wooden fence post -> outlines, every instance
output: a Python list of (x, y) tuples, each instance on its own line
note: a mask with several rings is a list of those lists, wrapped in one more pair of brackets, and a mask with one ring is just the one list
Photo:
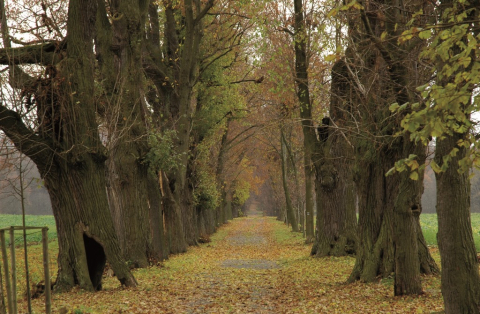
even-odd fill
[(14, 228), (10, 227), (10, 244), (11, 264), (12, 264), (11, 269), (12, 273), (11, 276), (12, 294), (13, 314), (17, 314), (17, 284), (16, 265), (15, 244)]
[(4, 297), (3, 280), (1, 268), (2, 268), (1, 263), (0, 266), (0, 314), (6, 314), (5, 301)]
[(46, 312), (47, 314), (51, 314), (51, 286), (49, 270), (48, 244), (48, 236), (47, 232), (49, 228), (46, 227), (42, 228), (42, 234), (43, 254), (44, 274), (45, 280), (44, 278), (45, 286), (45, 306)]
[(7, 301), (8, 311), (9, 313), (13, 313), (13, 306), (12, 293), (10, 280), (10, 276), (8, 266), (8, 261), (6, 245), (5, 234), (5, 230), (0, 230), (0, 242), (2, 253), (3, 264), (5, 275), (6, 282), (7, 296)]

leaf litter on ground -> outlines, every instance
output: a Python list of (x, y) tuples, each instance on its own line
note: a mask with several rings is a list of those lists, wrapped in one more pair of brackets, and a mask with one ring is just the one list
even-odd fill
[[(374, 283), (345, 283), (356, 260), (352, 257), (337, 257), (313, 258), (309, 256), (311, 245), (305, 245), (300, 233), (290, 232), (287, 226), (271, 217), (253, 216), (243, 218), (237, 218), (220, 228), (211, 238), (212, 242), (189, 248), (187, 253), (172, 256), (161, 265), (133, 271), (140, 285), (135, 288), (122, 288), (114, 277), (104, 277), (103, 290), (93, 293), (75, 289), (69, 293), (54, 294), (52, 303), (53, 313), (244, 313), (429, 313), (443, 310), (439, 276), (422, 277), (425, 294), (420, 296), (393, 297), (393, 280), (387, 278)], [(33, 300), (34, 313), (44, 312), (44, 302), (42, 298)], [(26, 313), (26, 302), (23, 298), (19, 304), (19, 313)], [(438, 251), (433, 248), (432, 253), (438, 260)]]

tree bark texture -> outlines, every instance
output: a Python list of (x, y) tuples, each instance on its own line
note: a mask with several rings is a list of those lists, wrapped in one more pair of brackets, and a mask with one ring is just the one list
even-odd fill
[(316, 151), (323, 154), (317, 154), (315, 163), (317, 176), (316, 180), (317, 208), (317, 230), (315, 242), (312, 248), (311, 254), (317, 257), (330, 256), (342, 256), (356, 253), (355, 252), (356, 230), (357, 220), (353, 194), (354, 190), (349, 163), (346, 158), (346, 154), (352, 148), (347, 146), (345, 139), (338, 130), (331, 129), (332, 131), (327, 140), (318, 144), (319, 149)]
[(136, 282), (122, 256), (109, 210), (105, 186), (105, 152), (99, 136), (95, 113), (93, 37), (97, 0), (71, 0), (69, 4), (67, 27), (68, 46), (66, 50), (66, 56), (59, 67), (49, 66), (36, 90), (35, 97), (39, 127), (36, 133), (29, 130), (17, 113), (4, 107), (0, 108), (0, 124), (2, 129), (15, 144), (17, 148), (31, 158), (37, 166), (49, 193), (56, 222), (59, 242), (58, 271), (56, 290), (69, 289), (76, 285), (87, 290), (101, 290), (101, 280), (106, 260), (110, 263), (119, 281), (128, 286), (135, 286)]
[(308, 83), (308, 65), (307, 54), (306, 35), (304, 15), (302, 0), (294, 0), (295, 21), (294, 25), (295, 33), (294, 39), (295, 55), (295, 62), (296, 86), (297, 94), (300, 104), (300, 115), (302, 123), (302, 127), (304, 138), (304, 163), (305, 181), (306, 223), (306, 243), (313, 243), (315, 237), (314, 232), (314, 168), (312, 160), (312, 156), (314, 149), (316, 138), (312, 117), (312, 111)]
[[(364, 134), (357, 137), (356, 144), (357, 161), (355, 178), (359, 194), (359, 244), (356, 264), (349, 280), (373, 281), (378, 276), (385, 277), (395, 272), (395, 295), (423, 293), (420, 283), (420, 266), (425, 267), (432, 265), (427, 251), (418, 252), (419, 242), (423, 237), (419, 236), (418, 220), (417, 216), (421, 210), (419, 202), (422, 189), (422, 176), (415, 182), (409, 179), (409, 174), (396, 174), (385, 178), (388, 170), (393, 167), (395, 161), (416, 153), (422, 163), (423, 147), (417, 147), (409, 142), (409, 137), (392, 137), (400, 126), (401, 117), (392, 115), (388, 108), (390, 103), (396, 102), (401, 105), (408, 102), (415, 102), (417, 98), (413, 86), (419, 75), (418, 70), (411, 68), (412, 62), (418, 55), (419, 49), (407, 48), (396, 44), (396, 36), (405, 20), (402, 9), (394, 3), (375, 2), (369, 4), (360, 12), (364, 33), (376, 50), (372, 51), (357, 44), (356, 51), (361, 54), (366, 68), (360, 69), (360, 76), (350, 78), (357, 90), (356, 96), (361, 104), (357, 110), (363, 113), (357, 118), (362, 120)], [(379, 38), (383, 32), (387, 33), (386, 44)], [(434, 267), (426, 273), (435, 272)], [(386, 21), (378, 17), (387, 16)], [(419, 257), (427, 259), (419, 261)], [(422, 84), (425, 79), (419, 79)]]
[[(410, 174), (407, 170), (399, 174), (399, 188), (394, 205), (394, 224), (393, 233), (395, 252), (395, 269), (394, 296), (423, 293), (420, 277), (419, 242), (416, 234), (422, 230), (417, 228), (417, 219), (421, 212), (421, 197), (423, 190), (423, 179), (413, 180), (409, 178)], [(408, 153), (417, 151), (416, 152), (424, 161), (426, 158), (423, 145), (419, 145), (415, 150), (414, 144), (410, 142), (408, 138), (404, 138), (404, 151)], [(423, 170), (419, 174), (419, 178), (423, 178)]]
[[(445, 172), (436, 174), (437, 186), (437, 204), (438, 232), (437, 237), (441, 259), (441, 285), (445, 308), (445, 313), (480, 313), (480, 279), (476, 251), (473, 239), (470, 216), (470, 186), (468, 173), (459, 173), (458, 161), (466, 156), (466, 148), (459, 148), (460, 150), (451, 161), (448, 168)], [(454, 134), (436, 142), (435, 160), (441, 165), (443, 157), (456, 147), (457, 141), (463, 139), (465, 134)]]
[(7, 306), (6, 306), (4, 294), (3, 277), (1, 267), (0, 265), (0, 314), (7, 314), (6, 309)]
[(113, 17), (110, 22), (107, 16), (104, 3), (100, 0), (99, 5), (96, 42), (97, 54), (101, 71), (105, 94), (103, 98), (109, 153), (107, 164), (108, 192), (110, 207), (123, 254), (132, 267), (145, 267), (149, 265), (149, 256), (162, 254), (153, 251), (152, 242), (152, 232), (149, 220), (148, 166), (143, 160), (148, 151), (147, 132), (145, 125), (145, 114), (142, 101), (144, 85), (141, 56), (142, 52), (143, 27), (148, 4), (144, 0), (137, 3), (124, 0), (120, 0), (112, 3), (111, 9)]
[(190, 137), (193, 110), (192, 101), (193, 88), (198, 78), (199, 57), (199, 47), (202, 36), (202, 19), (213, 5), (212, 0), (202, 4), (199, 0), (186, 0), (182, 10), (172, 1), (162, 1), (165, 14), (164, 34), (165, 40), (159, 41), (160, 27), (158, 13), (158, 2), (151, 1), (149, 5), (149, 29), (147, 45), (148, 51), (144, 60), (144, 70), (155, 86), (159, 99), (159, 109), (156, 118), (163, 129), (176, 130), (174, 145), (175, 154), (178, 158), (177, 167), (164, 174), (166, 179), (164, 187), (166, 198), (164, 205), (167, 231), (171, 253), (184, 252), (187, 244), (195, 244), (198, 238), (198, 219), (196, 210), (193, 203), (193, 193), (187, 178), (188, 164), (191, 156), (189, 151), (191, 146)]
[(286, 141), (283, 129), (281, 129), (281, 152), (280, 150), (281, 158), (282, 180), (285, 197), (286, 205), (286, 211), (289, 223), (291, 223), (292, 227), (292, 231), (297, 232), (299, 231), (298, 225), (294, 210), (292, 203), (288, 186), (287, 168), (287, 154)]
[[(437, 237), (441, 260), (441, 287), (445, 308), (445, 313), (449, 314), (458, 313), (480, 313), (480, 279), (475, 245), (473, 239), (470, 216), (470, 186), (469, 173), (460, 171), (459, 161), (467, 156), (467, 148), (463, 146), (458, 146), (459, 141), (467, 140), (469, 127), (462, 133), (458, 133), (453, 130), (436, 140), (435, 162), (441, 167), (445, 161), (445, 157), (454, 149), (459, 149), (448, 163), (448, 168), (443, 172), (436, 173), (437, 191), (437, 202), (438, 232)], [(470, 24), (466, 34), (479, 34), (478, 23), (480, 1), (472, 1), (461, 5), (452, 0), (442, 0), (441, 5), (441, 13), (447, 16), (441, 16), (440, 23), (441, 29), (450, 28), (453, 14), (466, 14), (466, 21), (476, 21), (477, 25)], [(476, 53), (471, 51), (471, 60), (466, 67), (460, 66), (457, 71), (449, 75), (442, 74), (441, 79), (437, 84), (444, 87), (453, 83), (457, 86), (456, 75), (461, 72), (466, 73), (471, 70)], [(465, 104), (459, 100), (448, 105), (445, 114), (452, 114), (448, 111), (457, 106), (466, 114), (471, 104), (470, 98)], [(454, 60), (444, 60), (438, 55), (436, 67), (440, 72)], [(449, 48), (449, 54), (456, 55), (464, 48), (458, 43)], [(468, 82), (467, 87), (473, 95), (473, 85), (478, 82)], [(465, 34), (461, 43), (466, 45), (468, 40)], [(461, 125), (465, 123), (461, 121), (454, 122)], [(462, 81), (457, 85), (460, 86), (466, 83)], [(444, 93), (448, 93), (447, 89)]]
[(340, 256), (355, 253), (356, 231), (357, 220), (356, 213), (356, 195), (352, 174), (352, 168), (353, 148), (347, 137), (346, 130), (348, 123), (350, 105), (348, 100), (349, 92), (348, 72), (344, 60), (338, 60), (332, 68), (332, 74), (330, 104), (330, 118), (324, 118), (322, 125), (317, 128), (319, 138), (317, 142), (315, 154), (317, 207), (317, 228), (316, 237), (311, 254), (317, 257), (333, 255)]
[(167, 259), (169, 253), (166, 247), (166, 243), (164, 221), (164, 215), (162, 205), (162, 197), (160, 185), (160, 177), (151, 171), (148, 174), (148, 182), (147, 186), (148, 190), (150, 231), (152, 239), (152, 250), (156, 259), (161, 261)]

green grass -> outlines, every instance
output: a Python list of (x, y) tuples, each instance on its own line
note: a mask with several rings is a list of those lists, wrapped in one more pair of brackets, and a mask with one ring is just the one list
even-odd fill
[[(421, 225), (424, 236), (428, 245), (437, 245), (436, 235), (438, 231), (437, 216), (436, 214), (421, 214), (420, 219)], [(480, 213), (471, 213), (471, 219), (473, 234), (474, 239), (477, 252), (480, 252)]]
[[(25, 218), (26, 222), (26, 226), (41, 227), (47, 226), (49, 228), (48, 232), (48, 236), (49, 240), (55, 239), (57, 238), (57, 234), (54, 217), (50, 215), (41, 216), (39, 215), (27, 215)], [(6, 228), (12, 226), (22, 226), (22, 215), (14, 215), (0, 214), (0, 228)], [(41, 230), (27, 230), (27, 242), (40, 242), (42, 237)], [(15, 243), (19, 244), (23, 243), (22, 231), (18, 230), (19, 231), (15, 231)], [(7, 242), (9, 243), (9, 233), (7, 230), (6, 235)]]
[[(428, 245), (437, 245), (436, 235), (438, 230), (437, 219), (437, 214), (422, 214), (420, 219), (423, 232)], [(41, 227), (46, 226), (49, 228), (48, 235), (50, 240), (57, 238), (55, 223), (53, 216), (49, 215), (48, 216), (26, 215), (26, 225), (29, 226)], [(22, 226), (22, 215), (12, 215), (0, 214), (0, 228), (3, 228), (11, 226)], [(478, 252), (480, 252), (480, 213), (473, 213), (471, 216), (473, 235), (476, 246)], [(292, 239), (292, 234), (295, 241), (301, 241), (301, 234), (293, 233), (286, 229), (280, 228), (276, 230), (276, 239), (281, 243)], [(41, 230), (30, 230), (28, 233), (28, 242), (41, 242)], [(217, 239), (215, 240), (220, 240), (227, 235), (221, 228), (212, 237)], [(16, 231), (15, 242), (19, 244), (22, 243), (21, 231)], [(9, 239), (8, 233), (6, 238)]]
[(291, 231), (291, 227), (286, 228), (284, 223), (275, 219), (274, 217), (269, 217), (269, 219), (273, 220), (275, 223), (274, 233), (274, 237), (277, 242), (281, 244), (287, 244), (294, 245), (303, 244), (305, 240), (303, 237), (302, 233), (298, 232), (293, 232)]

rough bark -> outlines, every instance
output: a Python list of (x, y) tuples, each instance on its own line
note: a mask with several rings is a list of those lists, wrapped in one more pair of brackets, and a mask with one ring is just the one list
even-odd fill
[(287, 169), (287, 156), (286, 141), (284, 132), (281, 128), (281, 152), (280, 150), (281, 160), (282, 178), (283, 188), (285, 196), (286, 206), (286, 210), (288, 221), (292, 226), (292, 231), (297, 232), (299, 231), (298, 225), (294, 210), (292, 203), (288, 186)]
[[(161, 122), (162, 128), (175, 130), (177, 135), (174, 141), (175, 154), (179, 157), (176, 168), (165, 174), (165, 178), (168, 183), (163, 186), (165, 190), (168, 201), (164, 203), (165, 215), (166, 219), (175, 219), (166, 223), (170, 244), (178, 244), (170, 247), (172, 253), (185, 251), (187, 244), (195, 244), (198, 237), (197, 225), (198, 221), (197, 213), (193, 205), (193, 194), (187, 179), (188, 162), (190, 157), (189, 150), (191, 146), (190, 137), (193, 110), (192, 101), (193, 88), (198, 78), (199, 57), (199, 47), (202, 36), (202, 19), (213, 5), (214, 1), (210, 0), (203, 4), (197, 0), (186, 0), (182, 10), (172, 1), (166, 1), (162, 2), (165, 15), (164, 33), (165, 37), (164, 42), (159, 40), (160, 29), (158, 15), (158, 2), (151, 1), (149, 7), (150, 30), (147, 43), (148, 53), (144, 59), (144, 68), (146, 73), (155, 85), (159, 98), (159, 102), (163, 107), (156, 118)], [(181, 226), (180, 230), (174, 226)], [(175, 239), (171, 237), (177, 237), (182, 239)]]
[(148, 189), (149, 211), (150, 234), (151, 232), (153, 257), (160, 261), (168, 259), (168, 252), (166, 248), (166, 244), (164, 222), (164, 215), (162, 207), (162, 198), (159, 179), (157, 175), (150, 171), (148, 174), (148, 183), (147, 185)]
[[(434, 161), (440, 166), (444, 166), (445, 158), (455, 147), (458, 151), (451, 159), (446, 170), (436, 174), (437, 190), (437, 202), (438, 232), (437, 237), (441, 260), (441, 287), (445, 308), (445, 313), (449, 314), (458, 313), (480, 313), (480, 279), (475, 245), (473, 239), (470, 216), (470, 185), (469, 174), (460, 170), (459, 161), (466, 157), (468, 150), (463, 146), (459, 147), (458, 143), (468, 138), (468, 126), (463, 133), (458, 133), (452, 130), (441, 138), (437, 138)], [(451, 0), (442, 0), (441, 5), (441, 12), (447, 16), (441, 16), (439, 29), (451, 27), (452, 14), (466, 14), (466, 21), (477, 21), (475, 25), (469, 24), (470, 29), (467, 33), (479, 34), (478, 23), (480, 1), (473, 1), (461, 4)], [(457, 85), (456, 77), (457, 73), (455, 72), (450, 75), (443, 73), (438, 84), (444, 87), (453, 83)], [(461, 100), (447, 105), (467, 113), (471, 105), (470, 100), (463, 104)], [(436, 67), (440, 72), (452, 60), (444, 60), (438, 55)], [(460, 66), (457, 71), (471, 71), (475, 57), (475, 52), (471, 51), (471, 64), (464, 67)], [(464, 48), (459, 43), (449, 48), (449, 54), (456, 55)], [(473, 85), (477, 82), (468, 82), (467, 88), (473, 95)], [(467, 44), (467, 34), (460, 40)], [(466, 123), (461, 121), (454, 121), (460, 125)], [(445, 114), (451, 114), (448, 110)], [(462, 82), (458, 86), (466, 83)]]
[(346, 130), (351, 112), (349, 112), (349, 91), (348, 72), (344, 60), (338, 60), (332, 68), (331, 92), (330, 99), (330, 118), (323, 118), (323, 124), (317, 128), (319, 138), (317, 142), (315, 154), (316, 178), (317, 210), (317, 229), (315, 241), (311, 254), (317, 257), (333, 255), (340, 256), (355, 253), (356, 231), (357, 218), (356, 213), (356, 200), (353, 179), (351, 175), (353, 148), (347, 137)]
[(316, 154), (316, 172), (317, 176), (316, 180), (317, 208), (317, 230), (315, 242), (312, 248), (311, 254), (317, 257), (330, 256), (343, 256), (355, 253), (356, 229), (357, 220), (356, 215), (355, 204), (349, 203), (355, 201), (354, 197), (347, 197), (354, 191), (350, 174), (350, 168), (346, 156), (351, 148), (346, 145), (345, 138), (341, 135), (339, 130), (331, 132), (325, 142), (321, 142), (317, 151), (323, 154)]
[[(437, 204), (438, 232), (437, 237), (441, 259), (441, 286), (445, 307), (445, 313), (480, 313), (480, 279), (476, 251), (473, 239), (470, 216), (470, 185), (467, 173), (459, 173), (458, 161), (466, 156), (466, 149), (462, 147), (450, 163), (448, 168), (445, 172), (436, 174), (437, 186)], [(457, 146), (457, 142), (465, 137), (465, 134), (452, 134), (441, 140), (437, 140), (435, 155), (435, 161), (442, 166), (442, 158)]]
[[(422, 231), (417, 228), (417, 218), (421, 212), (421, 198), (423, 187), (423, 180), (412, 180), (409, 178), (410, 174), (407, 170), (399, 174), (399, 188), (394, 205), (394, 224), (393, 233), (395, 252), (395, 270), (394, 295), (398, 295), (419, 294), (423, 292), (420, 280), (420, 256), (418, 247), (419, 243), (417, 233)], [(404, 151), (410, 153), (416, 150), (422, 161), (426, 158), (425, 153), (421, 153), (424, 149), (423, 145), (419, 145), (417, 149), (413, 148), (414, 144), (410, 142), (408, 138), (404, 138)], [(423, 179), (423, 171), (421, 171), (418, 176)]]
[(111, 7), (113, 18), (109, 22), (104, 2), (99, 0), (98, 19), (96, 37), (97, 58), (100, 66), (104, 93), (104, 115), (108, 141), (109, 155), (107, 162), (107, 175), (108, 181), (107, 188), (110, 207), (123, 254), (132, 267), (145, 267), (149, 265), (149, 256), (162, 254), (152, 252), (152, 234), (149, 228), (149, 209), (147, 184), (148, 178), (148, 166), (143, 160), (148, 151), (147, 136), (144, 113), (142, 102), (144, 83), (141, 58), (143, 30), (147, 8), (146, 1), (134, 2), (121, 0), (113, 2)]
[(39, 127), (38, 132), (34, 133), (26, 127), (18, 114), (4, 107), (0, 107), (0, 127), (14, 143), (19, 150), (31, 158), (37, 166), (49, 193), (56, 222), (59, 242), (58, 271), (56, 289), (69, 289), (76, 285), (87, 290), (101, 290), (101, 279), (105, 263), (108, 260), (121, 284), (134, 287), (136, 283), (122, 257), (109, 211), (105, 186), (105, 153), (99, 137), (95, 116), (94, 79), (93, 34), (97, 2), (92, 0), (71, 0), (69, 4), (67, 28), (68, 45), (65, 58), (59, 68), (54, 67), (48, 68), (40, 86), (35, 98)]
[(307, 54), (306, 35), (304, 15), (302, 0), (295, 0), (294, 4), (295, 20), (294, 24), (295, 34), (294, 38), (295, 58), (295, 76), (296, 90), (300, 105), (300, 115), (302, 123), (302, 129), (304, 137), (304, 162), (305, 182), (306, 224), (305, 228), (306, 232), (306, 238), (305, 243), (312, 243), (314, 240), (314, 197), (313, 193), (314, 181), (314, 175), (312, 159), (316, 138), (313, 125), (311, 104), (308, 83), (308, 65)]
[[(371, 2), (359, 12), (366, 36), (376, 48), (376, 53), (369, 52), (365, 47), (361, 50), (367, 69), (355, 82), (360, 91), (364, 113), (362, 117), (365, 134), (374, 134), (375, 138), (370, 142), (365, 139), (356, 139), (357, 157), (356, 183), (359, 190), (360, 226), (358, 251), (356, 264), (349, 280), (373, 281), (377, 276), (385, 277), (395, 272), (395, 286), (394, 290), (396, 295), (422, 293), (420, 282), (420, 267), (433, 267), (425, 272), (434, 272), (435, 268), (428, 257), (428, 251), (418, 251), (419, 243), (423, 237), (419, 236), (418, 219), (416, 215), (420, 210), (419, 202), (421, 193), (422, 175), (416, 183), (409, 179), (409, 173), (384, 177), (395, 161), (416, 153), (422, 163), (422, 147), (417, 148), (409, 142), (409, 137), (391, 137), (399, 127), (401, 117), (392, 116), (388, 109), (388, 104), (396, 101), (400, 105), (409, 102), (415, 102), (417, 96), (412, 85), (418, 78), (418, 73), (410, 68), (411, 60), (415, 60), (419, 50), (415, 42), (409, 48), (397, 45), (396, 36), (402, 27), (397, 28), (405, 19), (401, 10), (395, 3)], [(380, 40), (380, 35), (384, 30), (387, 35), (387, 44)], [(384, 21), (376, 13), (389, 17)], [(361, 87), (369, 86), (370, 93)], [(427, 258), (420, 262), (419, 258)], [(372, 72), (377, 76), (372, 78)]]

